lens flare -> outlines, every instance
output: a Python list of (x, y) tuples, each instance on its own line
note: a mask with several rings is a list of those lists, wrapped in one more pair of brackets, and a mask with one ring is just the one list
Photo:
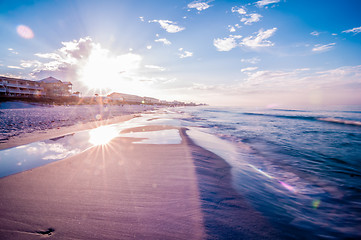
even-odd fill
[(17, 25), (17, 33), (23, 38), (28, 39), (32, 39), (34, 37), (34, 33), (33, 33), (32, 29), (27, 26), (23, 25), (19, 25), (18, 27)]
[(89, 142), (90, 143), (96, 146), (97, 145), (105, 145), (111, 141), (113, 139), (118, 136), (118, 132), (114, 127), (108, 126), (103, 126), (99, 127), (90, 131), (89, 134), (90, 135)]
[(313, 200), (312, 203), (313, 208), (316, 209), (318, 208), (321, 202), (320, 200)]
[(270, 179), (275, 179), (286, 189), (293, 193), (297, 193), (297, 189), (290, 185), (284, 182), (279, 180), (265, 172), (251, 164), (249, 164), (247, 165), (251, 167), (255, 170), (261, 174), (265, 176)]
[(260, 169), (259, 169), (254, 166), (250, 164), (247, 165), (251, 167), (252, 167), (252, 168), (260, 173), (265, 176), (271, 179), (275, 178), (271, 176), (265, 172)]
[(294, 193), (297, 193), (296, 189), (288, 184), (284, 182), (280, 181), (278, 182), (285, 188), (290, 191)]

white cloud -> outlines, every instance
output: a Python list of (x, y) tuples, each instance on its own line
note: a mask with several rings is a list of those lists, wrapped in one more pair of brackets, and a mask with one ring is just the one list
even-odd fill
[(356, 27), (348, 30), (342, 31), (342, 33), (352, 33), (357, 34), (361, 32), (361, 25), (360, 27)]
[(244, 7), (240, 7), (234, 6), (236, 7), (232, 7), (231, 11), (234, 12), (236, 12), (242, 15), (248, 14), (247, 13)]
[(210, 2), (202, 1), (194, 1), (190, 3), (186, 6), (189, 8), (194, 8), (198, 10), (199, 11), (205, 10), (206, 9), (210, 7), (211, 7), (208, 3)]
[(181, 52), (179, 54), (180, 58), (185, 58), (194, 56), (193, 55), (193, 53), (188, 51), (186, 51), (182, 48), (177, 49)]
[(144, 22), (144, 17), (141, 16), (139, 17), (140, 21)]
[(103, 47), (98, 43), (95, 42), (89, 37), (62, 43), (63, 46), (54, 52), (46, 53), (39, 53), (35, 56), (42, 58), (42, 62), (36, 61), (22, 61), (22, 67), (33, 67), (31, 75), (39, 79), (44, 77), (53, 76), (65, 81), (71, 81), (73, 84), (73, 88), (79, 91), (86, 91), (93, 88), (110, 89), (121, 91), (126, 85), (129, 92), (135, 92), (142, 88), (141, 83), (137, 80), (141, 78), (140, 71), (142, 56), (130, 52), (121, 54), (114, 53)]
[(252, 48), (267, 47), (273, 46), (275, 44), (270, 41), (266, 39), (270, 38), (274, 34), (277, 29), (278, 28), (274, 28), (266, 30), (261, 29), (259, 30), (256, 36), (251, 36), (243, 38), (240, 42), (237, 42), (237, 39), (241, 39), (243, 37), (239, 35), (231, 35), (222, 39), (220, 38), (214, 39), (213, 44), (217, 49), (219, 51), (229, 51), (238, 46), (244, 46)]
[(155, 42), (161, 42), (165, 45), (169, 45), (172, 43), (170, 41), (165, 38), (159, 38), (161, 39), (156, 39)]
[(160, 24), (160, 26), (168, 32), (171, 33), (176, 33), (184, 30), (185, 29), (184, 27), (180, 27), (176, 25), (178, 23), (168, 20), (153, 20), (148, 22), (152, 23), (150, 22), (156, 22)]
[(251, 25), (252, 23), (260, 21), (260, 20), (262, 16), (262, 15), (256, 13), (252, 13), (252, 14), (247, 15), (247, 17), (243, 17), (241, 20), (242, 23), (243, 21), (245, 25)]
[(361, 65), (357, 66), (348, 66), (317, 72), (310, 71), (310, 69), (297, 69), (289, 71), (258, 71), (251, 74), (247, 80), (250, 85), (264, 86), (266, 88), (287, 90), (310, 89), (319, 89), (334, 88), (336, 91), (338, 87), (343, 86), (343, 88), (350, 87), (355, 87), (355, 84), (359, 86), (356, 88), (361, 88)]
[(265, 30), (265, 31), (261, 29), (259, 30), (257, 35), (255, 36), (251, 36), (244, 38), (240, 44), (242, 46), (246, 46), (251, 48), (266, 47), (272, 46), (275, 44), (270, 41), (266, 39), (270, 38), (276, 32), (277, 28), (273, 28), (271, 29)]
[(241, 62), (246, 63), (256, 64), (257, 63), (261, 60), (257, 57), (252, 57), (254, 58), (245, 59), (241, 59)]
[(24, 79), (28, 78), (26, 77), (21, 74), (15, 74), (9, 73), (5, 73), (1, 75), (7, 77), (12, 78), (16, 78)]
[(42, 63), (36, 60), (21, 60), (21, 64), (20, 65), (25, 68), (34, 68), (40, 66)]
[(13, 69), (19, 69), (20, 70), (24, 69), (24, 68), (17, 66), (7, 66), (8, 68)]
[(48, 59), (61, 60), (62, 58), (59, 54), (55, 53), (36, 53), (35, 56), (42, 58)]
[(243, 37), (240, 35), (229, 35), (229, 36), (234, 38), (235, 39), (240, 39)]
[(258, 69), (258, 67), (249, 67), (241, 69), (241, 72), (247, 72), (254, 71)]
[(256, 5), (261, 8), (261, 7), (268, 6), (266, 5), (277, 3), (281, 1), (279, 0), (261, 0), (259, 1), (258, 2), (257, 0)]
[(311, 35), (315, 36), (319, 36), (320, 34), (320, 32), (314, 31), (310, 33)]
[(234, 6), (236, 7), (232, 7), (231, 11), (234, 12), (236, 12), (244, 16), (241, 18), (241, 22), (244, 22), (244, 24), (249, 25), (253, 24), (252, 23), (260, 21), (262, 15), (258, 14), (259, 13), (255, 13), (247, 14), (247, 13), (244, 7), (240, 7)]
[(16, 55), (20, 53), (17, 52), (13, 50), (15, 49), (12, 48), (8, 48), (8, 50), (12, 53)]
[(145, 65), (145, 68), (157, 70), (161, 71), (165, 71), (166, 69), (164, 67), (153, 65)]
[(236, 30), (241, 28), (242, 26), (238, 24), (233, 25), (235, 26), (229, 25), (228, 26), (228, 30), (231, 32), (235, 32)]
[(220, 38), (214, 39), (213, 43), (215, 47), (216, 47), (218, 51), (229, 51), (236, 47), (237, 45), (237, 43), (234, 37), (233, 36), (229, 36), (231, 37), (228, 37), (221, 39)]
[(311, 50), (314, 52), (320, 52), (329, 50), (334, 47), (336, 43), (331, 43), (329, 44), (323, 45), (319, 44), (315, 45), (313, 49)]
[(228, 26), (229, 28), (230, 33), (231, 32), (235, 32), (236, 30), (234, 26)]
[(152, 49), (152, 47), (153, 46), (149, 45), (146, 47), (148, 50)]
[(304, 106), (316, 104), (353, 104), (361, 102), (361, 97), (358, 93), (361, 89), (361, 65), (357, 66), (347, 66), (339, 68), (316, 72), (309, 69), (297, 69), (285, 71), (278, 70), (270, 71), (266, 70), (254, 71), (246, 71), (246, 78), (240, 79), (239, 83), (227, 84), (194, 84), (187, 89), (200, 96), (207, 96), (209, 104), (225, 105), (223, 104), (238, 105), (245, 105), (266, 106), (275, 103), (288, 106), (293, 105), (299, 105)]

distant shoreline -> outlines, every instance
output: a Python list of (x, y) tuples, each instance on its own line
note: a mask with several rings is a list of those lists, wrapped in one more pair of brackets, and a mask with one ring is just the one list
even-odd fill
[(23, 102), (33, 104), (56, 105), (136, 105), (165, 106), (169, 107), (180, 106), (203, 106), (207, 104), (184, 103), (176, 101), (172, 102), (163, 102), (165, 103), (160, 102), (154, 103), (156, 102), (140, 101), (130, 101), (113, 99), (105, 96), (97, 96), (99, 95), (81, 97), (73, 96), (59, 96), (49, 97), (41, 96), (37, 97), (33, 96), (12, 96), (0, 95), (0, 109), (1, 107), (1, 103), (6, 102)]

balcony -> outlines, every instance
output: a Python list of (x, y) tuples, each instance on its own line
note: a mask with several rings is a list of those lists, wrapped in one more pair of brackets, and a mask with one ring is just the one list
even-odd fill
[[(5, 85), (8, 87), (16, 88), (31, 89), (38, 89), (40, 90), (44, 88), (41, 87), (36, 85), (28, 84), (23, 84), (13, 83), (9, 83)], [(1, 82), (0, 84), (1, 86)]]
[(19, 89), (15, 89), (9, 88), (8, 91), (9, 94), (21, 94), (22, 93)]
[(11, 87), (18, 88), (20, 85), (16, 83), (7, 83), (6, 85), (7, 87)]

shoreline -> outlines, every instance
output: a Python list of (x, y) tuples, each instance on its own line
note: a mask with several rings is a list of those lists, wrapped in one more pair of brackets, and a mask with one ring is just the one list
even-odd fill
[(200, 195), (201, 207), (203, 214), (207, 239), (290, 239), (290, 236), (286, 236), (274, 228), (268, 220), (259, 212), (254, 209), (233, 187), (232, 178), (231, 167), (225, 160), (214, 153), (195, 144), (187, 134), (185, 129), (182, 129), (182, 134), (186, 135), (186, 139), (187, 143), (190, 148), (194, 166), (195, 168)]
[[(271, 226), (264, 216), (252, 208), (232, 186), (231, 167), (225, 160), (194, 143), (187, 134), (185, 128), (178, 128), (182, 140), (182, 144), (133, 144), (134, 138), (117, 137), (110, 142), (109, 147), (95, 146), (79, 154), (30, 170), (5, 177), (0, 180), (0, 190), (3, 194), (0, 198), (0, 209), (3, 213), (3, 217), (0, 221), (0, 231), (2, 235), (17, 239), (31, 236), (31, 239), (37, 239), (45, 234), (75, 238), (101, 238), (105, 239), (116, 238), (115, 234), (120, 234), (121, 238), (145, 238), (212, 239), (238, 238), (257, 239), (284, 239), (285, 237)], [(24, 138), (23, 142), (58, 136), (73, 132), (75, 128), (79, 131), (99, 126), (96, 121), (81, 125), (84, 129), (79, 129), (77, 125), (54, 131), (50, 131), (43, 135)], [(145, 127), (130, 129), (134, 131), (153, 131), (162, 130), (167, 127), (150, 125)], [(136, 117), (132, 114), (109, 120), (102, 120), (110, 124)]]

